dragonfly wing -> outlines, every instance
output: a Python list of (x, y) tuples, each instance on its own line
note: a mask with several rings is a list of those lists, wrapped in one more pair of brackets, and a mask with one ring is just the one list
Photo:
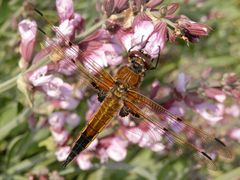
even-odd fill
[[(186, 146), (202, 155), (209, 160), (213, 161), (213, 156), (216, 151), (220, 155), (226, 158), (231, 159), (232, 157), (231, 153), (227, 147), (222, 141), (215, 137), (206, 133), (203, 131), (194, 127), (187, 122), (183, 119), (174, 115), (158, 104), (141, 94), (133, 90), (129, 90), (124, 101), (125, 106), (127, 106), (133, 113), (137, 114), (141, 117), (148, 123), (154, 126), (158, 131), (163, 133), (167, 138), (169, 140), (184, 146)], [(144, 109), (144, 111), (141, 110)]]
[[(50, 29), (57, 33), (57, 36), (61, 38), (64, 43), (64, 48), (60, 47), (57, 43), (53, 41), (49, 41), (50, 38), (47, 35), (41, 28), (37, 28), (46, 38), (44, 45), (47, 48), (51, 47), (52, 51), (52, 54), (51, 59), (56, 62), (56, 61), (64, 59), (67, 63), (82, 74), (92, 85), (95, 88), (100, 89), (106, 92), (108, 92), (113, 85), (114, 84), (114, 80), (110, 74), (103, 69), (102, 68), (96, 61), (90, 58), (85, 58), (83, 56), (83, 52), (77, 48), (76, 47), (78, 46), (73, 43), (56, 27), (52, 24), (42, 12), (35, 8), (34, 7), (35, 12), (45, 19), (45, 20), (48, 24)], [(88, 62), (87, 63), (88, 68), (84, 67), (84, 65), (80, 62), (84, 59)], [(78, 58), (73, 58), (73, 57), (77, 57)]]

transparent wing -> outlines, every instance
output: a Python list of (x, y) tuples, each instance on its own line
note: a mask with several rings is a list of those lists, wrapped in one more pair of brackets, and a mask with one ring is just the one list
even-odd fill
[[(139, 115), (143, 119), (144, 119), (143, 123), (149, 126), (153, 134), (157, 132), (159, 134), (163, 134), (166, 138), (168, 140), (173, 143), (176, 143), (180, 145), (189, 147), (192, 150), (196, 152), (210, 161), (214, 161), (214, 157), (216, 153), (225, 158), (230, 159), (232, 158), (232, 154), (225, 144), (219, 139), (213, 136), (206, 133), (202, 130), (194, 127), (181, 118), (176, 116), (158, 104), (148, 98), (137, 92), (133, 90), (129, 90), (126, 95), (124, 102), (125, 106), (126, 106), (134, 113)], [(156, 141), (159, 137), (155, 137)]]
[[(75, 69), (87, 79), (94, 87), (102, 90), (106, 92), (108, 92), (113, 85), (114, 81), (111, 75), (104, 70), (97, 62), (90, 58), (87, 58), (87, 62), (88, 68), (84, 67), (82, 63), (80, 62), (85, 58), (82, 56), (83, 52), (75, 47), (78, 45), (76, 45), (66, 38), (59, 29), (53, 26), (50, 22), (44, 15), (44, 14), (37, 9), (33, 8), (39, 15), (45, 19), (51, 29), (56, 32), (59, 37), (64, 41), (64, 48), (60, 47), (54, 40), (50, 40), (50, 39), (44, 31), (40, 28), (38, 28), (39, 31), (44, 34), (44, 35), (46, 39), (43, 45), (45, 48), (52, 49), (51, 59), (54, 61), (59, 61), (57, 60), (63, 59), (71, 66)], [(76, 59), (72, 57), (77, 57)]]

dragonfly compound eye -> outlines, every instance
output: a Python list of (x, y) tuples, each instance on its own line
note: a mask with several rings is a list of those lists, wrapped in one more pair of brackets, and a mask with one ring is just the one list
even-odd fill
[(141, 73), (143, 68), (142, 65), (135, 61), (132, 61), (131, 64), (130, 68), (136, 73)]

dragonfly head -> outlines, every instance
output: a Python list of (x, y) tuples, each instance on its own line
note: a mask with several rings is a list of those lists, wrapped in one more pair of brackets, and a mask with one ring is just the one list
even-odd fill
[(144, 74), (144, 72), (151, 69), (152, 68), (151, 65), (152, 60), (151, 56), (145, 53), (141, 50), (137, 51), (133, 51), (129, 52), (129, 55), (128, 55), (130, 63), (130, 69), (132, 69), (135, 73), (140, 74)]

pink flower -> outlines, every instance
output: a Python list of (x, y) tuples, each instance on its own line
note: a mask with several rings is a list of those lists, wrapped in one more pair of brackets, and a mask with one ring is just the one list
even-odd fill
[(79, 47), (76, 45), (75, 45), (71, 46), (71, 47), (66, 49), (65, 52), (67, 58), (70, 59), (74, 59), (74, 60), (78, 58), (80, 51)]
[(93, 166), (91, 161), (92, 155), (87, 153), (81, 153), (77, 156), (76, 160), (78, 165), (80, 169), (84, 170), (88, 170), (89, 169), (93, 167), (91, 166)]
[(234, 98), (236, 98), (237, 101), (240, 101), (240, 87), (239, 87), (235, 89), (233, 89), (231, 90), (231, 94), (232, 94)]
[(74, 27), (74, 29), (79, 31), (80, 33), (84, 28), (84, 24), (85, 22), (83, 18), (80, 14), (76, 13), (74, 14), (74, 18), (70, 20), (71, 23)]
[(102, 163), (106, 163), (108, 161), (109, 157), (107, 153), (105, 148), (100, 148), (99, 147), (98, 152), (100, 158), (100, 162)]
[(60, 21), (63, 22), (64, 20), (71, 19), (73, 17), (74, 13), (73, 1), (71, 0), (56, 0), (56, 6), (58, 14), (60, 18)]
[(153, 8), (159, 5), (164, 1), (162, 0), (150, 0), (144, 5), (149, 8)]
[(128, 6), (128, 1), (126, 0), (114, 0), (114, 4), (115, 12), (120, 12), (127, 8)]
[(70, 64), (69, 61), (64, 60), (62, 60), (60, 61), (59, 62), (57, 67), (57, 71), (68, 76), (69, 76), (73, 75), (76, 71), (76, 67)]
[(152, 98), (156, 97), (157, 94), (160, 87), (160, 82), (157, 80), (153, 81), (153, 83), (151, 85), (150, 99), (154, 99)]
[(60, 98), (61, 94), (61, 88), (60, 88), (63, 84), (64, 83), (63, 80), (57, 77), (53, 77), (48, 83), (44, 84), (43, 84), (42, 88), (47, 95), (53, 98), (57, 98), (56, 99)]
[(85, 92), (86, 88), (85, 87), (83, 88), (79, 88), (74, 91), (74, 97), (75, 97), (80, 100), (83, 99)]
[(162, 139), (163, 131), (155, 126), (156, 125), (151, 124), (145, 125), (147, 124), (142, 124), (141, 129), (143, 129), (143, 133), (144, 132), (142, 136), (141, 141), (137, 144), (141, 147), (143, 147), (150, 148), (154, 146), (154, 144), (159, 143)]
[(231, 85), (237, 82), (238, 80), (238, 76), (234, 73), (225, 73), (223, 76), (223, 83), (229, 85)]
[(103, 53), (101, 49), (102, 43), (93, 41), (89, 43), (87, 48), (83, 54), (83, 58), (81, 60), (85, 67), (89, 72), (93, 74), (97, 74), (98, 70), (102, 69), (103, 67), (107, 67), (107, 60), (106, 60), (104, 52)]
[(58, 39), (65, 40), (69, 40), (73, 37), (74, 33), (74, 27), (72, 23), (67, 19), (68, 20), (64, 20), (59, 26), (60, 27), (55, 27), (56, 35)]
[(20, 51), (22, 58), (23, 56), (24, 61), (21, 62), (21, 67), (27, 67), (29, 62), (30, 61), (32, 56), (33, 50), (35, 44), (37, 29), (37, 25), (35, 21), (26, 20), (22, 20), (18, 25), (18, 29), (20, 33), (21, 37)]
[(108, 43), (110, 44), (103, 44), (103, 46), (98, 50), (104, 52), (104, 56), (102, 58), (106, 59), (106, 60), (108, 64), (108, 65), (113, 66), (120, 65), (118, 64), (122, 63), (122, 58), (121, 54), (123, 51), (121, 47), (119, 45), (115, 44), (111, 43), (113, 44)]
[(70, 113), (72, 114), (68, 114), (66, 118), (66, 123), (70, 126), (74, 128), (75, 127), (79, 124), (80, 120), (80, 117), (75, 113)]
[[(141, 48), (148, 38), (153, 31), (154, 30), (154, 26), (152, 22), (150, 21), (140, 21), (139, 23), (134, 26), (134, 28), (133, 32), (121, 31), (119, 31), (119, 35), (118, 33), (119, 38), (127, 51), (131, 50), (130, 49), (134, 50), (138, 50), (141, 49)], [(149, 28), (146, 28), (147, 27)]]
[(100, 105), (100, 103), (97, 98), (97, 95), (93, 95), (95, 96), (91, 96), (88, 100), (87, 102), (88, 106), (88, 110), (86, 114), (86, 120), (90, 120), (90, 119), (96, 110)]
[(210, 29), (207, 25), (198, 23), (190, 20), (190, 19), (185, 16), (182, 15), (180, 19), (178, 21), (179, 28), (180, 27), (184, 29), (190, 34), (194, 36), (204, 36), (208, 35)]
[(201, 97), (200, 96), (197, 92), (187, 92), (187, 93), (184, 98), (184, 100), (185, 104), (191, 108), (193, 108), (197, 105), (203, 103), (205, 100)]
[(113, 137), (115, 138), (112, 138), (110, 146), (106, 149), (106, 151), (109, 157), (114, 160), (117, 161), (121, 161), (126, 158), (127, 152), (127, 148), (126, 150), (127, 145), (127, 141), (124, 140), (118, 137)]
[(155, 149), (157, 146), (158, 145), (154, 145), (158, 143), (162, 140), (162, 137), (163, 133), (161, 129), (158, 129), (155, 125), (143, 123), (142, 121), (142, 123), (138, 125), (135, 127), (123, 128), (125, 135), (131, 143), (137, 144), (141, 147), (151, 148)]
[(159, 53), (164, 49), (166, 41), (167, 41), (167, 24), (165, 22), (161, 22), (154, 26), (154, 30), (152, 34), (150, 35), (144, 48), (145, 52), (150, 55), (151, 55), (152, 58), (154, 58), (158, 57)]
[(221, 103), (223, 103), (225, 101), (226, 97), (226, 96), (220, 89), (214, 88), (207, 88), (209, 89), (205, 89), (205, 92), (206, 96), (207, 96), (216, 100)]
[(87, 148), (86, 150), (87, 150), (91, 151), (96, 150), (97, 146), (99, 142), (97, 138), (96, 139), (95, 138)]
[(185, 93), (186, 91), (186, 87), (190, 79), (190, 78), (183, 73), (179, 73), (177, 78), (175, 82), (175, 86), (177, 91), (180, 93)]
[(75, 45), (65, 49), (65, 53), (64, 53), (65, 55), (61, 61), (59, 61), (58, 66), (56, 68), (57, 71), (66, 75), (67, 75), (71, 76), (70, 75), (74, 74), (75, 71), (76, 73), (77, 67), (77, 66), (72, 63), (70, 59), (76, 60), (78, 58), (80, 50), (78, 46), (76, 45)]
[(118, 30), (117, 35), (116, 33), (117, 38), (125, 48), (127, 51), (132, 50), (138, 50), (143, 49), (145, 53), (149, 54), (152, 58), (154, 58), (158, 57), (161, 51), (165, 46), (166, 41), (167, 43), (167, 24), (164, 22), (159, 22), (155, 24), (151, 20), (146, 14), (142, 13), (135, 17), (135, 18), (132, 25), (132, 29), (125, 29), (127, 30), (122, 29)]
[(48, 67), (46, 66), (42, 66), (44, 67), (39, 68), (36, 70), (28, 74), (28, 79), (32, 84), (33, 86), (38, 87), (36, 86), (41, 86), (49, 82), (53, 79), (53, 75), (47, 75)]
[(80, 101), (70, 96), (65, 97), (60, 99), (53, 100), (51, 101), (52, 103), (55, 107), (55, 108), (59, 108), (67, 110), (73, 110), (78, 106), (79, 102)]
[(125, 135), (128, 139), (129, 141), (135, 144), (139, 143), (144, 135), (144, 130), (143, 132), (140, 128), (136, 127), (132, 127), (134, 128), (126, 129), (125, 130)]
[(163, 151), (165, 149), (165, 145), (163, 145), (163, 144), (159, 142), (160, 143), (156, 143), (151, 146), (150, 149), (155, 152), (159, 152), (158, 153)]
[(55, 99), (59, 99), (64, 100), (70, 96), (71, 96), (72, 91), (73, 89), (71, 85), (67, 83), (63, 82), (63, 80), (57, 77), (53, 77), (48, 83), (42, 85), (42, 88), (45, 93), (50, 97)]
[(113, 10), (114, 6), (114, 0), (104, 0), (103, 3), (103, 7), (108, 17), (114, 12), (114, 8)]
[(164, 98), (170, 95), (171, 91), (170, 87), (166, 86), (160, 85), (160, 82), (157, 80), (156, 80), (152, 83), (151, 87), (151, 91), (149, 97), (151, 99), (155, 100), (159, 100)]
[(168, 110), (174, 114), (180, 117), (184, 115), (185, 114), (185, 110), (186, 106), (184, 102), (182, 101), (175, 101)]
[(65, 113), (63, 112), (55, 112), (53, 113), (49, 116), (48, 121), (50, 125), (54, 130), (55, 131), (59, 131), (64, 127), (65, 119)]
[(62, 146), (64, 147), (59, 147), (55, 153), (56, 156), (58, 161), (62, 162), (63, 161), (67, 159), (67, 157), (69, 154), (71, 150), (70, 146)]
[(195, 105), (195, 109), (197, 113), (198, 112), (201, 116), (207, 120), (212, 123), (215, 123), (223, 119), (224, 105), (222, 104), (211, 104), (207, 102), (203, 102), (203, 103)]
[(201, 36), (207, 36), (210, 30), (210, 29), (207, 25), (198, 23), (190, 20), (188, 17), (182, 15), (178, 20), (177, 23), (179, 27), (183, 32), (184, 36), (188, 38), (188, 41), (193, 42), (197, 42)]
[(95, 66), (99, 71), (100, 68), (107, 67), (108, 64), (107, 59), (105, 53), (102, 49), (102, 47), (99, 48), (91, 52), (91, 54), (85, 58), (87, 60), (84, 63), (86, 68), (90, 70), (91, 71), (96, 72), (93, 67)]
[(237, 105), (235, 104), (229, 107), (226, 107), (225, 109), (225, 113), (233, 116), (234, 117), (239, 117), (240, 115), (240, 107)]
[(177, 3), (171, 3), (171, 4), (167, 6), (167, 10), (166, 14), (169, 15), (170, 15), (174, 14), (179, 7), (179, 4)]
[(232, 130), (231, 129), (230, 136), (231, 138), (239, 141), (240, 143), (240, 128), (236, 128)]
[(61, 145), (61, 146), (67, 142), (69, 135), (69, 133), (65, 130), (59, 131), (61, 132), (55, 131), (55, 130), (51, 128), (52, 129), (50, 129), (54, 140), (57, 144)]

